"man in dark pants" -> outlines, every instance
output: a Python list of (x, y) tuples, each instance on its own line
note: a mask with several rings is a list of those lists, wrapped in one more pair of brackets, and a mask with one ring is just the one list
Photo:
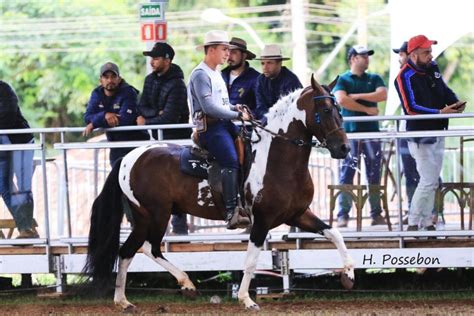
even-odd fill
[[(137, 102), (138, 90), (121, 78), (118, 66), (111, 62), (106, 62), (100, 69), (100, 77), (99, 75), (100, 86), (94, 89), (89, 100), (84, 118), (87, 125), (82, 134), (87, 137), (95, 127), (108, 128), (123, 126), (136, 125), (137, 109)], [(149, 140), (149, 135), (144, 131), (125, 131), (117, 132), (107, 131), (106, 136), (109, 141)], [(116, 161), (135, 148), (129, 147), (127, 148), (111, 148), (109, 160), (112, 167)]]
[(242, 39), (235, 37), (233, 37), (230, 42), (230, 53), (228, 61), (228, 67), (222, 70), (222, 76), (227, 86), (229, 97), (229, 102), (235, 105), (239, 104), (246, 105), (254, 114), (256, 107), (256, 96), (255, 98), (256, 82), (260, 73), (250, 66), (247, 60), (252, 60), (257, 56), (247, 49), (247, 43)]
[[(375, 52), (359, 44), (349, 49), (347, 57), (350, 68), (351, 69), (340, 76), (333, 90), (338, 102), (342, 105), (342, 116), (363, 116), (378, 115), (377, 102), (385, 101), (387, 97), (387, 90), (382, 79), (379, 75), (367, 72), (369, 64), (369, 56)], [(381, 144), (379, 140), (351, 140), (351, 152), (343, 162), (340, 172), (340, 184), (352, 184), (359, 158), (363, 155), (366, 168), (366, 177), (369, 184), (379, 185), (381, 178)], [(379, 225), (387, 223), (381, 215), (380, 192), (369, 190), (369, 201), (371, 209), (372, 225)], [(340, 194), (339, 202), (338, 227), (347, 227), (352, 200), (348, 193), (344, 192)], [(379, 131), (378, 122), (345, 122), (344, 127), (347, 132), (374, 132)]]
[[(144, 84), (143, 91), (138, 107), (139, 116), (137, 118), (137, 125), (149, 125), (170, 124), (189, 123), (189, 111), (187, 103), (187, 92), (183, 73), (180, 67), (172, 62), (175, 55), (173, 48), (167, 43), (158, 42), (154, 46), (152, 50), (143, 52), (143, 55), (151, 57), (150, 64), (153, 70), (153, 72), (146, 76)], [(188, 235), (188, 228), (186, 218), (186, 214), (174, 214), (171, 221), (172, 225), (172, 233), (178, 235)], [(163, 129), (163, 140), (180, 139), (189, 139), (191, 132), (189, 128), (183, 129)], [(152, 134), (155, 139), (158, 139), (158, 135), (157, 130), (153, 130)]]
[(236, 149), (234, 143), (238, 129), (231, 121), (235, 119), (250, 120), (249, 113), (237, 106), (230, 104), (226, 86), (218, 66), (224, 64), (229, 56), (229, 41), (227, 33), (222, 31), (211, 31), (205, 34), (205, 43), (197, 47), (204, 50), (205, 54), (204, 59), (191, 73), (188, 89), (188, 96), (189, 100), (198, 129), (200, 143), (214, 156), (221, 167), (222, 181), (222, 192), (225, 209), (225, 218), (228, 229), (245, 228), (250, 224), (250, 219), (239, 212), (238, 201), (239, 192), (238, 181), (239, 166)]

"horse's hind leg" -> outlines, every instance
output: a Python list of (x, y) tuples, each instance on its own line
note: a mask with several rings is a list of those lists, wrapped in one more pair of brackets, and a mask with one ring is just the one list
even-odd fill
[(125, 290), (128, 268), (132, 261), (135, 254), (145, 241), (148, 230), (148, 219), (138, 216), (137, 216), (131, 233), (121, 248), (120, 247), (118, 270), (116, 280), (114, 298), (114, 303), (124, 309), (124, 311), (133, 311), (136, 307), (128, 301), (125, 295)]
[(163, 257), (160, 246), (165, 232), (168, 224), (169, 216), (170, 215), (166, 216), (162, 213), (158, 220), (155, 219), (154, 228), (150, 231), (146, 241), (143, 246), (143, 253), (149, 257), (161, 266), (176, 278), (177, 282), (181, 287), (183, 294), (188, 295), (194, 296), (196, 292), (196, 288), (189, 278), (187, 274), (183, 271), (179, 269)]
[(335, 245), (342, 259), (344, 267), (344, 270), (341, 276), (341, 282), (346, 289), (352, 288), (355, 280), (354, 267), (354, 262), (347, 249), (342, 236), (338, 230), (326, 224), (313, 214), (309, 208), (299, 217), (286, 224), (296, 226), (306, 231), (321, 234), (323, 235)]

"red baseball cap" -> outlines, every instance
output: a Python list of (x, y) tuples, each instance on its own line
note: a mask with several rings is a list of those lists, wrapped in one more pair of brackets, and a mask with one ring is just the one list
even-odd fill
[(430, 45), (437, 44), (437, 40), (429, 40), (426, 36), (422, 35), (418, 35), (413, 37), (408, 41), (408, 46), (407, 53), (409, 54), (418, 48), (428, 48), (432, 46)]

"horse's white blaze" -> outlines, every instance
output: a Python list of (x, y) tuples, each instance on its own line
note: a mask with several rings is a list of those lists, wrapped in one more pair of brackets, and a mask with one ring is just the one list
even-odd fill
[(128, 268), (133, 258), (127, 258), (125, 259), (119, 258), (118, 270), (116, 280), (115, 290), (114, 297), (114, 303), (121, 306), (122, 308), (126, 308), (132, 304), (126, 299), (125, 293), (125, 289), (127, 273)]
[(238, 300), (244, 304), (246, 308), (253, 308), (257, 306), (257, 305), (250, 297), (248, 292), (252, 276), (256, 269), (257, 263), (261, 248), (256, 246), (254, 243), (249, 240), (247, 251), (247, 255), (246, 257), (244, 271), (244, 275), (242, 279), (238, 294)]
[(345, 244), (342, 236), (338, 230), (333, 228), (323, 230), (324, 236), (332, 242), (334, 243), (342, 258), (344, 266), (344, 271), (353, 281), (355, 277), (354, 272), (354, 262), (352, 258), (349, 254)]
[(119, 184), (121, 188), (123, 193), (126, 195), (129, 200), (138, 206), (140, 206), (140, 204), (133, 194), (133, 191), (130, 184), (130, 173), (134, 165), (140, 156), (145, 152), (150, 149), (161, 147), (168, 147), (168, 144), (153, 144), (155, 145), (150, 145), (136, 148), (130, 152), (125, 156), (121, 162), (119, 173)]
[[(268, 125), (265, 127), (270, 130), (277, 133), (281, 130), (286, 133), (291, 122), (295, 120), (300, 121), (306, 126), (306, 114), (304, 110), (299, 110), (296, 103), (303, 89), (299, 89), (280, 99), (269, 111), (266, 115), (268, 119)], [(258, 131), (261, 138), (259, 142), (254, 144), (252, 150), (256, 151), (255, 158), (248, 177), (246, 181), (246, 188), (249, 184), (251, 194), (255, 199), (260, 191), (263, 187), (263, 181), (266, 169), (270, 147), (273, 137), (272, 135), (264, 131)], [(255, 131), (253, 134), (253, 141), (258, 140)]]
[(171, 274), (175, 277), (179, 285), (181, 285), (183, 289), (195, 290), (196, 289), (194, 285), (190, 280), (187, 274), (172, 264), (168, 261), (162, 258), (153, 256), (152, 252), (152, 245), (146, 240), (143, 246), (143, 250), (144, 254), (151, 258), (154, 261), (160, 265)]
[(207, 179), (203, 179), (198, 185), (197, 200), (197, 204), (200, 206), (214, 206), (214, 204), (210, 186)]

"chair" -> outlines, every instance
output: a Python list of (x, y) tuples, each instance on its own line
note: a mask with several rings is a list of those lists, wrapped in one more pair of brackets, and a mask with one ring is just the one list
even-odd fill
[(474, 141), (474, 138), (465, 139), (464, 137), (460, 137), (460, 182), (445, 182), (440, 185), (436, 192), (436, 207), (437, 213), (443, 216), (443, 210), (444, 198), (448, 192), (453, 193), (460, 208), (461, 229), (465, 230), (464, 214), (464, 210), (467, 205), (469, 208), (469, 230), (472, 230), (473, 226), (474, 204), (474, 182), (464, 182), (464, 142)]
[[(349, 184), (327, 185), (330, 192), (329, 225), (332, 225), (334, 218), (334, 212), (338, 196), (343, 192), (350, 195), (355, 205), (356, 211), (356, 230), (361, 232), (362, 224), (362, 210), (371, 192), (380, 192), (382, 206), (389, 231), (392, 231), (388, 205), (388, 182), (390, 178), (394, 182), (395, 182), (393, 174), (389, 167), (391, 158), (393, 154), (393, 149), (394, 141), (393, 141), (383, 143), (383, 145), (388, 145), (388, 150), (382, 148), (383, 156), (381, 166), (382, 170), (381, 185), (361, 185), (361, 176), (359, 171), (357, 174), (357, 184)], [(360, 170), (361, 157), (359, 153), (357, 170)]]
[[(15, 227), (16, 229), (16, 224), (14, 220), (12, 219), (0, 219), (0, 239), (9, 239), (12, 237)], [(38, 234), (37, 229), (38, 225), (35, 219), (33, 219), (32, 231)], [(8, 232), (6, 237), (2, 229), (8, 229)]]

